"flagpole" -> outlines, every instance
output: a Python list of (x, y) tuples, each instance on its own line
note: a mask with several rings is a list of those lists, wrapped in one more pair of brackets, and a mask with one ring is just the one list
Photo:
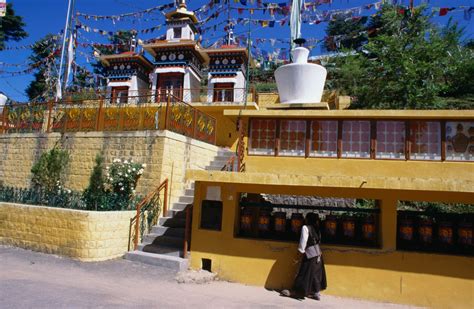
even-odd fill
[(62, 82), (62, 73), (64, 61), (65, 52), (66, 38), (67, 38), (69, 22), (71, 11), (72, 1), (74, 0), (69, 0), (68, 3), (68, 7), (65, 26), (63, 34), (63, 40), (61, 52), (60, 67), (59, 69), (56, 93), (56, 97), (55, 102), (59, 101), (57, 100), (62, 98), (62, 90), (61, 86)]

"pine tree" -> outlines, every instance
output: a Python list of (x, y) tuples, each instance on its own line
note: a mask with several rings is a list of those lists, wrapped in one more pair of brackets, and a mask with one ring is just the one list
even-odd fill
[(36, 71), (34, 75), (34, 80), (29, 85), (26, 90), (27, 95), (31, 101), (45, 101), (52, 98), (54, 95), (55, 84), (57, 80), (56, 72), (60, 55), (60, 46), (59, 37), (52, 34), (49, 34), (35, 43), (32, 48), (32, 55), (29, 57), (30, 65), (34, 66)]
[(25, 24), (21, 16), (16, 16), (13, 7), (12, 3), (7, 3), (6, 16), (0, 18), (0, 50), (5, 49), (5, 42), (12, 41), (19, 41), (29, 35), (24, 31)]

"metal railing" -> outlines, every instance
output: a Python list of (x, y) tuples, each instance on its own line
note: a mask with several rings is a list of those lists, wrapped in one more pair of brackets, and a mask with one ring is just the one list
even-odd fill
[(193, 205), (191, 204), (187, 206), (186, 206), (185, 210), (186, 214), (185, 225), (185, 235), (183, 245), (183, 258), (187, 258), (188, 256), (188, 252), (190, 251), (191, 239), (192, 219), (192, 215)]
[(213, 117), (195, 108), (189, 104), (182, 101), (173, 95), (169, 95), (166, 107), (166, 114), (165, 118), (166, 128), (170, 130), (184, 135), (190, 137), (213, 144), (216, 144), (216, 119)]
[(213, 88), (208, 86), (196, 88), (175, 88), (169, 87), (162, 89), (158, 89), (154, 90), (148, 89), (108, 91), (91, 91), (71, 92), (64, 95), (65, 101), (83, 102), (103, 100), (105, 104), (129, 104), (152, 103), (163, 103), (167, 102), (168, 93), (187, 103), (243, 103), (247, 98), (247, 102), (256, 102), (256, 95), (255, 88), (251, 86), (248, 90), (245, 88)]
[(130, 219), (129, 234), (128, 251), (130, 251), (133, 243), (133, 250), (136, 250), (143, 237), (146, 233), (150, 233), (152, 227), (157, 224), (160, 214), (167, 215), (168, 191), (168, 179), (165, 179), (158, 187), (147, 195), (137, 206), (136, 211), (136, 215)]
[[(209, 115), (184, 102), (172, 94), (167, 94), (167, 101), (163, 103), (131, 103), (111, 104), (110, 97), (96, 93), (91, 97), (74, 100), (64, 100), (56, 103), (52, 102), (8, 105), (3, 110), (0, 133), (12, 133), (57, 132), (61, 133), (74, 132), (103, 131), (129, 131), (152, 130), (169, 130), (209, 143), (216, 144), (216, 119)], [(137, 102), (152, 102), (149, 95), (139, 95), (132, 98)]]

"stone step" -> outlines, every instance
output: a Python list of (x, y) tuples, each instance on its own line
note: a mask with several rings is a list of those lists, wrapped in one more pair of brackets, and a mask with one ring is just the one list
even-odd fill
[(163, 254), (157, 253), (159, 252), (154, 253), (139, 251), (128, 252), (125, 256), (125, 259), (132, 261), (135, 261), (143, 263), (152, 265), (159, 266), (175, 270), (176, 272), (183, 271), (187, 270), (189, 265), (187, 259), (184, 259), (178, 256), (174, 256)]
[(173, 218), (181, 218), (185, 219), (186, 217), (186, 211), (180, 210), (171, 210), (169, 211), (168, 212), (169, 216)]
[(186, 189), (185, 191), (185, 195), (188, 196), (193, 196), (194, 198), (194, 189)]
[(182, 257), (182, 249), (181, 247), (173, 246), (157, 245), (153, 244), (145, 244), (143, 243), (138, 245), (137, 250), (151, 253), (167, 255), (169, 256)]
[(174, 202), (171, 210), (175, 210), (180, 211), (185, 210), (186, 206), (187, 208), (188, 203), (176, 202), (175, 204)]
[(229, 149), (222, 148), (217, 151), (217, 156), (219, 156), (224, 155), (224, 156), (229, 154), (233, 154), (234, 152)]
[(161, 235), (168, 236), (184, 238), (185, 232), (185, 228), (176, 228), (160, 226), (153, 226), (151, 232), (152, 233), (161, 236)]
[(160, 217), (159, 220), (158, 225), (168, 227), (170, 227), (185, 228), (185, 224), (186, 224), (185, 218), (178, 218), (164, 217)]
[(183, 245), (184, 239), (184, 238), (177, 236), (170, 236), (160, 235), (151, 233), (144, 236), (142, 242), (145, 245), (152, 244), (156, 246), (161, 246), (174, 247), (178, 248)]
[(186, 196), (180, 196), (178, 202), (189, 204), (192, 204), (194, 199), (194, 196), (190, 196), (184, 195)]

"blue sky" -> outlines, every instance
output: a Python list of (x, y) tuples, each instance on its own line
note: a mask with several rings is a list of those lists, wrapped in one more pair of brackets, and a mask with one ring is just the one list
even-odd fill
[[(7, 0), (8, 3), (13, 3), (16, 14), (23, 17), (29, 37), (19, 42), (8, 42), (7, 47), (23, 46), (31, 44), (49, 33), (58, 33), (64, 26), (67, 7), (67, 0)], [(76, 11), (87, 14), (102, 15), (114, 15), (139, 11), (152, 7), (172, 2), (174, 0), (76, 0)], [(109, 31), (115, 31), (127, 29), (147, 29), (164, 23), (163, 13), (155, 11), (140, 18), (124, 20), (114, 23), (110, 20), (98, 21), (81, 19), (81, 22), (89, 27)], [(33, 73), (26, 75), (12, 76), (7, 78), (0, 74), (0, 90), (7, 94), (11, 98), (18, 101), (23, 101), (27, 100), (24, 90), (33, 78)], [(289, 26), (262, 27), (253, 24), (250, 28), (252, 39), (265, 38), (288, 39), (290, 35)], [(469, 21), (463, 20), (463, 11), (453, 11), (442, 17), (437, 17), (433, 20), (440, 25), (447, 23), (450, 17), (457, 21), (466, 28), (465, 38), (472, 38), (474, 34), (473, 18)], [(218, 23), (226, 19), (228, 13), (223, 10), (218, 18), (210, 21), (202, 27), (218, 24), (216, 32), (212, 29), (203, 34), (203, 44), (211, 44), (223, 36), (223, 24)], [(17, 64), (24, 64), (31, 52), (27, 50), (12, 50), (0, 51), (0, 63)], [(376, 2), (378, 0), (333, 0), (332, 4), (321, 5), (317, 10), (329, 10), (353, 8)], [(304, 24), (302, 30), (304, 38), (324, 39), (327, 23), (323, 22), (316, 25)], [(447, 7), (474, 6), (474, 0), (431, 0), (427, 2), (430, 7)], [(106, 43), (107, 37), (92, 32), (88, 33), (82, 30), (77, 42), (84, 43), (88, 42), (101, 43)], [(257, 47), (271, 53), (276, 49), (287, 48), (289, 44), (276, 42), (272, 47), (269, 43), (260, 43)], [(76, 62), (81, 65), (87, 65), (86, 54), (91, 55), (91, 49), (80, 47)], [(278, 16), (273, 17), (267, 12), (263, 15), (261, 11), (256, 11), (252, 18), (263, 20), (280, 19), (284, 17)], [(187, 0), (188, 8), (194, 10), (209, 2), (209, 0)], [(166, 32), (163, 26), (159, 31), (138, 35), (142, 40), (158, 37)], [(231, 10), (231, 18), (248, 18), (248, 10), (239, 15), (238, 10)], [(10, 67), (0, 67), (0, 70), (11, 71), (20, 71), (27, 67)], [(248, 26), (237, 26), (236, 33), (248, 34)], [(322, 52), (318, 45), (311, 50), (311, 55), (318, 55)], [(363, 10), (361, 15), (368, 15), (373, 14), (375, 10)], [(263, 2), (288, 2), (291, 0), (263, 0)], [(230, 0), (233, 7), (245, 7)], [(256, 7), (256, 0), (253, 4), (248, 0), (248, 7)], [(427, 0), (415, 0), (415, 6)], [(409, 0), (402, 0), (403, 4), (408, 4)]]

